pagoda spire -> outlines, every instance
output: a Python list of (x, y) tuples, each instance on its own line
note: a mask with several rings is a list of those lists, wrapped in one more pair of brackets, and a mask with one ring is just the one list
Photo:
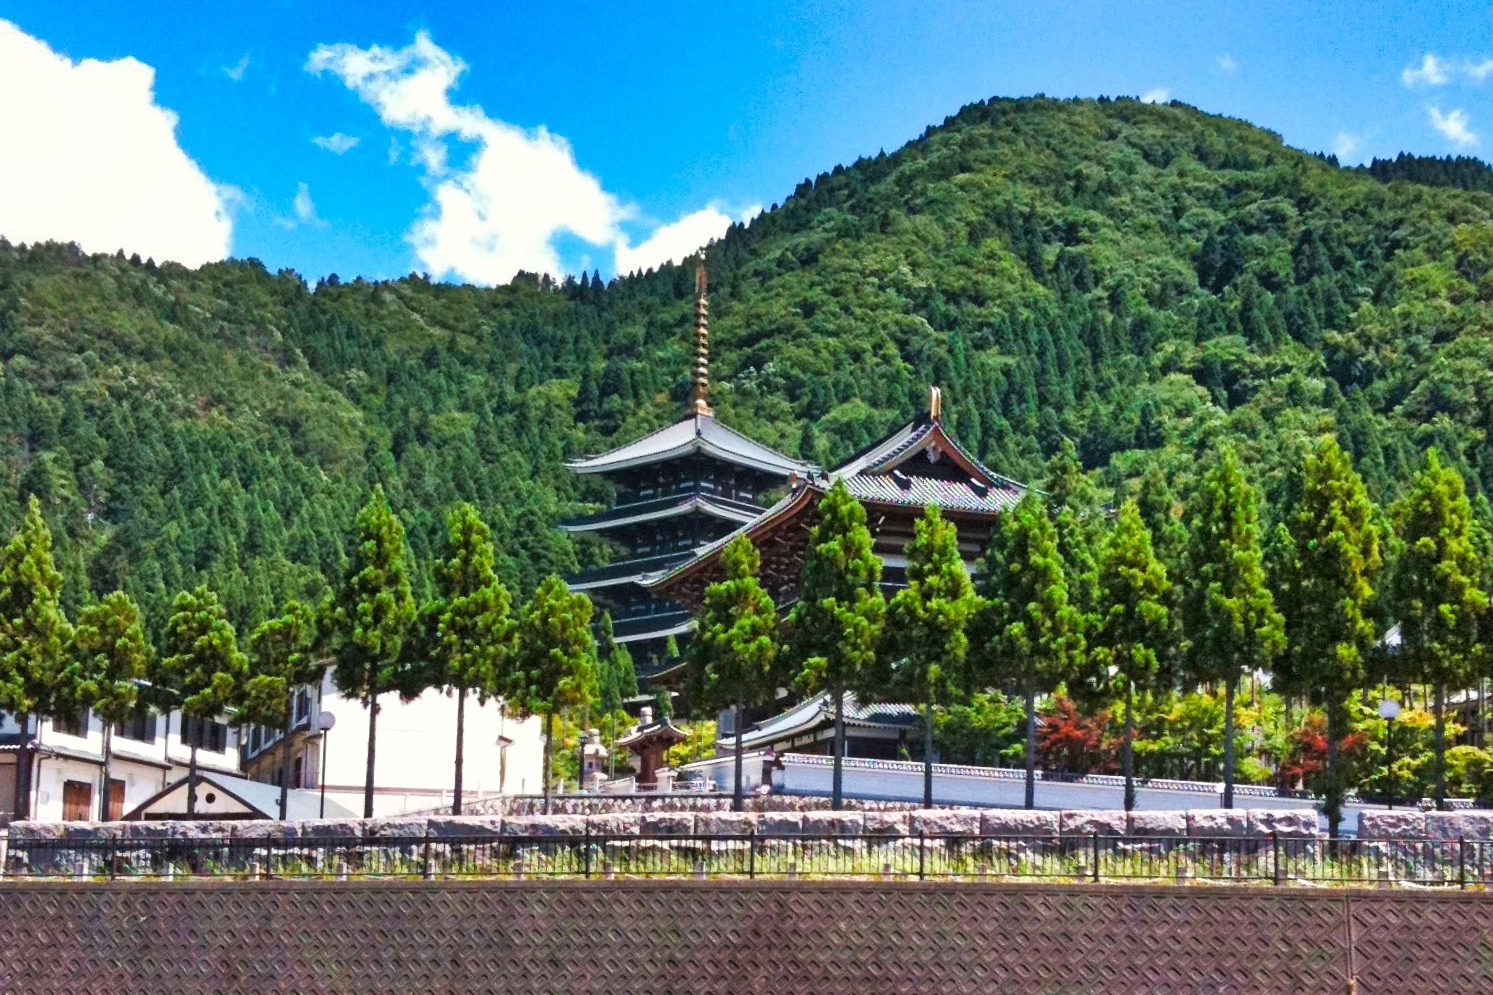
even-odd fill
[(692, 373), (693, 390), (692, 395), (692, 409), (696, 415), (712, 416), (713, 412), (706, 399), (709, 386), (709, 336), (707, 323), (708, 315), (708, 298), (706, 292), (707, 277), (703, 262), (697, 266), (695, 278), (696, 288), (695, 315), (695, 357)]

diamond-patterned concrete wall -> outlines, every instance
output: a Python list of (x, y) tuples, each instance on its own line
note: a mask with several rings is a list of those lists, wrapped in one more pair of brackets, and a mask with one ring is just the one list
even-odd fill
[(307, 882), (236, 883), (5, 884), (0, 895), (0, 991), (18, 993), (160, 993), (253, 992), (348, 993), (794, 993), (1104, 993), (1108, 995), (1343, 993), (1351, 963), (1360, 995), (1493, 991), (1493, 897), (1476, 894), (1421, 894), (1228, 888), (881, 883), (553, 882)]

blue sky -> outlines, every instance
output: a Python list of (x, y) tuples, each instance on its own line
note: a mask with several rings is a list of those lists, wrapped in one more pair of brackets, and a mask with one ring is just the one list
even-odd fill
[(15, 241), (51, 237), (198, 262), (226, 251), (306, 274), (383, 277), (415, 271), (491, 284), (522, 268), (623, 270), (683, 254), (735, 218), (783, 199), (800, 179), (881, 149), (894, 149), (967, 103), (994, 95), (1147, 95), (1170, 97), (1279, 131), (1290, 145), (1360, 161), (1401, 151), (1485, 156), (1493, 137), (1493, 6), (1486, 3), (1287, 4), (894, 2), (770, 4), (337, 3), (1, 2), (0, 141), (27, 152), (0, 170), (0, 232)]

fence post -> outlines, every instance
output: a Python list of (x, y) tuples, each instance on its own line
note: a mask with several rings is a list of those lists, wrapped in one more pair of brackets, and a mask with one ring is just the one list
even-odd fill
[(756, 825), (749, 826), (748, 841), (749, 850), (748, 867), (748, 875), (750, 880), (755, 878), (756, 846), (756, 836), (757, 832)]
[(1099, 868), (1100, 855), (1099, 834), (1096, 832), (1092, 834), (1092, 850), (1093, 868), (1092, 879), (1095, 884), (1099, 883), (1100, 879), (1100, 866)]
[(920, 829), (919, 836), (919, 863), (918, 876), (920, 881), (925, 880), (926, 842), (927, 835), (925, 830)]
[(1275, 886), (1282, 886), (1284, 882), (1284, 870), (1281, 864), (1281, 855), (1278, 831), (1272, 831), (1271, 837), (1273, 864), (1273, 882)]
[(589, 880), (591, 865), (591, 826), (588, 818), (586, 825), (585, 830), (583, 866), (583, 880)]
[(431, 880), (433, 876), (433, 871), (431, 861), (431, 845), (429, 825), (427, 824), (423, 844), (422, 869), (422, 878), (426, 880)]
[(1466, 867), (1466, 839), (1459, 837), (1458, 842), (1458, 864), (1459, 884), (1460, 890), (1465, 890), (1467, 886)]

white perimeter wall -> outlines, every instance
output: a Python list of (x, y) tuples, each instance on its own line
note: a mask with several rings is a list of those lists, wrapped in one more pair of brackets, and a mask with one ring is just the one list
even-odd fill
[[(457, 702), (433, 689), (412, 702), (402, 702), (397, 694), (381, 695), (377, 729), (375, 816), (385, 816), (438, 807), (450, 803), (454, 771)], [(542, 743), (540, 718), (518, 720), (492, 700), (482, 706), (470, 695), (465, 708), (464, 798), (470, 800), (485, 795), (535, 793), (542, 790)], [(369, 715), (359, 702), (340, 696), (327, 678), (322, 689), (321, 709), (336, 715), (336, 723), (327, 740), (326, 792), (354, 813), (362, 814)], [(510, 739), (504, 771), (498, 740), (501, 735)]]

